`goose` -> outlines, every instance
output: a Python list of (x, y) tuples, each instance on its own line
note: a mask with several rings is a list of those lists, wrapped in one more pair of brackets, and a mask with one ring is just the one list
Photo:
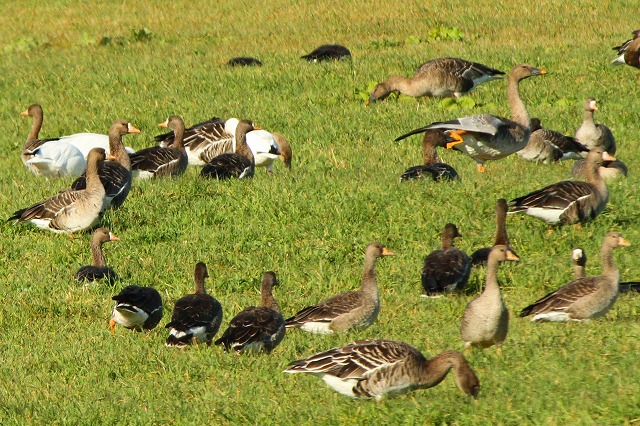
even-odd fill
[(102, 227), (94, 230), (91, 240), (92, 265), (87, 265), (80, 268), (74, 276), (75, 280), (80, 281), (92, 281), (104, 279), (110, 282), (117, 280), (117, 275), (113, 269), (107, 266), (103, 253), (102, 248), (103, 243), (111, 241), (119, 241), (119, 238), (106, 228)]
[(582, 159), (584, 154), (590, 150), (583, 145), (574, 138), (566, 136), (559, 132), (543, 128), (539, 118), (531, 118), (531, 136), (525, 148), (517, 152), (518, 156), (526, 160), (546, 164), (569, 159)]
[(269, 353), (283, 340), (286, 331), (284, 320), (279, 307), (272, 293), (272, 289), (279, 284), (274, 272), (268, 271), (263, 274), (261, 285), (261, 305), (257, 307), (251, 306), (246, 308), (235, 316), (230, 322), (228, 327), (220, 338), (215, 341), (215, 345), (223, 345), (226, 351), (232, 349), (239, 352), (250, 352), (257, 353), (263, 351)]
[(251, 57), (235, 57), (230, 59), (227, 63), (228, 66), (235, 67), (260, 66), (263, 65), (261, 61), (255, 58)]
[(108, 158), (102, 148), (95, 148), (90, 152), (87, 164), (87, 188), (82, 190), (64, 190), (41, 202), (15, 212), (7, 221), (15, 220), (15, 223), (24, 222), (30, 222), (39, 228), (45, 229), (57, 233), (65, 233), (72, 234), (93, 227), (99, 220), (104, 210), (104, 205), (106, 201), (105, 190), (98, 176), (99, 163)]
[(448, 57), (433, 59), (419, 66), (412, 78), (394, 75), (389, 77), (384, 81), (375, 86), (369, 97), (369, 103), (385, 99), (391, 92), (398, 92), (411, 97), (421, 97), (425, 96), (438, 97), (459, 97), (469, 92), (482, 83), (502, 78), (505, 73), (482, 64), (461, 59)]
[(301, 56), (301, 59), (305, 59), (309, 62), (317, 62), (333, 60), (341, 60), (347, 58), (351, 58), (351, 54), (349, 50), (344, 46), (336, 44), (326, 44), (318, 47), (308, 54)]
[(444, 351), (429, 360), (416, 348), (404, 342), (382, 339), (374, 340), (360, 340), (313, 355), (307, 358), (291, 362), (284, 373), (311, 373), (320, 377), (330, 387), (339, 393), (354, 398), (372, 398), (378, 401), (388, 395), (408, 392), (417, 389), (426, 389), (437, 385), (442, 382), (451, 369), (453, 369), (457, 386), (467, 396), (477, 397), (480, 389), (479, 379), (463, 355), (456, 351), (450, 350)]
[(507, 335), (509, 323), (509, 313), (503, 301), (497, 279), (497, 274), (499, 263), (506, 260), (516, 261), (520, 259), (512, 253), (506, 245), (496, 245), (491, 249), (488, 259), (485, 288), (480, 296), (474, 299), (467, 304), (463, 313), (460, 329), (462, 339), (465, 343), (465, 350), (473, 347), (486, 348), (494, 345), (501, 346)]
[(221, 304), (213, 297), (206, 293), (204, 282), (208, 275), (206, 264), (198, 262), (195, 268), (194, 276), (195, 280), (195, 292), (184, 296), (176, 301), (170, 322), (164, 327), (169, 329), (169, 336), (166, 342), (165, 346), (183, 347), (192, 343), (204, 343), (210, 345), (221, 324), (223, 314)]
[[(292, 155), (292, 151), (291, 146), (285, 136), (280, 133), (274, 132), (272, 135), (277, 145), (278, 150), (280, 153), (280, 158), (283, 162), (286, 168), (291, 169)], [(270, 171), (269, 167), (267, 170)]]
[(436, 146), (443, 146), (448, 142), (454, 141), (448, 137), (445, 131), (437, 129), (425, 131), (422, 148), (423, 156), (423, 165), (410, 167), (400, 176), (400, 181), (405, 181), (425, 177), (429, 177), (434, 181), (452, 181), (460, 178), (454, 168), (447, 164), (442, 162), (437, 155)]
[[(506, 217), (508, 208), (506, 199), (497, 199), (495, 212), (496, 224), (496, 234), (494, 242), (494, 246), (501, 245), (505, 245), (510, 253), (517, 258), (517, 254), (510, 243), (506, 229)], [(471, 256), (471, 265), (473, 266), (482, 265), (487, 263), (489, 254), (493, 247), (484, 247), (473, 252)]]
[(446, 148), (454, 148), (476, 160), (478, 172), (485, 172), (484, 162), (488, 160), (497, 160), (521, 150), (527, 145), (530, 134), (530, 118), (525, 106), (519, 95), (519, 82), (529, 77), (547, 74), (546, 70), (540, 70), (529, 65), (517, 65), (510, 72), (508, 78), (507, 92), (512, 119), (486, 114), (459, 118), (445, 122), (435, 122), (427, 126), (413, 130), (397, 138), (397, 140), (435, 128), (446, 129), (455, 142), (447, 143)]
[(625, 64), (640, 69), (640, 29), (632, 31), (633, 38), (626, 41), (626, 42), (619, 46), (614, 47), (613, 50), (617, 51), (619, 55), (617, 58), (612, 61), (612, 65), (621, 65)]
[(254, 177), (255, 163), (253, 154), (246, 142), (246, 134), (254, 129), (252, 122), (245, 120), (241, 120), (237, 126), (235, 134), (236, 148), (234, 153), (225, 153), (217, 156), (205, 165), (201, 171), (201, 176), (209, 178), (222, 179), (239, 178), (237, 179), (250, 178)]
[(613, 249), (618, 247), (631, 245), (617, 232), (610, 232), (605, 236), (600, 252), (603, 268), (602, 275), (580, 278), (571, 282), (524, 308), (520, 313), (520, 317), (532, 316), (531, 321), (538, 322), (551, 321), (555, 322), (578, 321), (585, 321), (605, 315), (616, 301), (619, 291), (620, 276), (613, 259)]
[(188, 159), (187, 154), (183, 145), (184, 123), (181, 117), (172, 114), (166, 121), (159, 123), (159, 126), (172, 129), (174, 134), (174, 140), (171, 146), (165, 148), (158, 146), (149, 147), (138, 151), (130, 155), (131, 168), (133, 177), (144, 179), (163, 177), (176, 177), (182, 175), (186, 170), (188, 163)]
[[(599, 175), (606, 181), (614, 180), (622, 177), (626, 177), (628, 173), (628, 167), (621, 161), (617, 159), (612, 161), (603, 161), (598, 170)], [(573, 177), (581, 179), (587, 179), (587, 163), (586, 158), (575, 162), (570, 172)]]
[(422, 285), (425, 297), (432, 297), (444, 292), (448, 292), (462, 290), (466, 285), (469, 278), (471, 267), (471, 259), (461, 250), (453, 245), (453, 242), (456, 237), (462, 237), (455, 224), (447, 223), (444, 228), (441, 234), (441, 240), (442, 248), (432, 252), (425, 257), (421, 278)]
[[(108, 135), (109, 139), (110, 151), (114, 157), (113, 161), (103, 163), (98, 169), (100, 180), (104, 186), (107, 200), (104, 208), (118, 208), (123, 204), (129, 193), (132, 179), (130, 158), (122, 142), (122, 136), (131, 133), (140, 133), (140, 130), (124, 119), (119, 119), (110, 127)], [(84, 175), (82, 175), (72, 183), (71, 188), (74, 190), (80, 190), (86, 187), (86, 180)]]
[(573, 275), (574, 280), (586, 277), (586, 272), (585, 268), (586, 266), (587, 258), (586, 254), (583, 249), (579, 248), (572, 249), (572, 262), (574, 274)]
[[(249, 131), (246, 135), (246, 141), (254, 157), (255, 167), (266, 167), (268, 173), (272, 173), (272, 165), (275, 159), (279, 158), (281, 155), (277, 141), (271, 133), (254, 125), (254, 130)], [(236, 135), (239, 119), (231, 117), (225, 123), (225, 129), (228, 134)], [(234, 138), (234, 152), (237, 148), (237, 142)]]
[(365, 328), (370, 326), (377, 318), (380, 306), (377, 283), (375, 273), (375, 265), (378, 257), (395, 254), (378, 242), (372, 242), (366, 247), (364, 266), (364, 272), (360, 289), (341, 293), (314, 305), (304, 308), (285, 321), (286, 328), (298, 328), (304, 331), (316, 334), (332, 334), (336, 332), (343, 332), (353, 328)]
[(587, 159), (587, 182), (567, 180), (555, 183), (512, 200), (509, 204), (509, 214), (522, 212), (542, 220), (551, 225), (584, 223), (595, 219), (604, 209), (608, 202), (608, 190), (605, 182), (599, 172), (599, 168), (603, 160), (615, 160), (615, 158), (609, 155), (600, 148), (594, 148), (589, 153)]
[(595, 124), (594, 119), (594, 111), (598, 109), (595, 98), (588, 98), (585, 103), (584, 108), (584, 117), (583, 122), (574, 135), (575, 139), (577, 140), (590, 150), (598, 146), (613, 156), (616, 151), (616, 144), (615, 139), (610, 129), (605, 124)]
[(161, 295), (157, 290), (151, 287), (145, 287), (133, 285), (129, 285), (122, 289), (118, 295), (112, 297), (112, 300), (117, 302), (113, 309), (109, 325), (112, 333), (115, 333), (115, 325), (119, 324), (128, 329), (133, 329), (137, 331), (150, 330), (156, 327), (162, 318), (163, 314), (163, 308)]

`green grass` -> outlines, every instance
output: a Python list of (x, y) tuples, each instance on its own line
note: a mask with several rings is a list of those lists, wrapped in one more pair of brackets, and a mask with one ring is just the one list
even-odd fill
[[(589, 273), (599, 272), (598, 248), (606, 231), (619, 230), (634, 245), (614, 253), (624, 280), (638, 279), (638, 155), (637, 90), (640, 74), (630, 67), (609, 67), (613, 51), (637, 26), (634, 1), (562, 5), (547, 0), (516, 6), (506, 1), (396, 3), (386, 9), (371, 1), (316, 2), (306, 7), (280, 0), (261, 5), (253, 2), (105, 2), (82, 6), (56, 0), (48, 2), (13, 2), (0, 6), (0, 88), (1, 156), (0, 193), (4, 217), (69, 185), (69, 181), (41, 180), (27, 173), (18, 156), (31, 122), (18, 116), (30, 103), (41, 102), (45, 112), (42, 138), (84, 131), (105, 132), (116, 118), (127, 118), (144, 133), (126, 138), (127, 146), (148, 147), (168, 114), (181, 114), (188, 125), (213, 116), (251, 118), (264, 128), (286, 134), (294, 149), (292, 172), (277, 164), (272, 178), (260, 170), (252, 181), (222, 182), (202, 181), (194, 168), (176, 181), (137, 182), (123, 208), (107, 215), (103, 221), (122, 241), (105, 245), (106, 258), (122, 279), (115, 287), (83, 287), (71, 280), (76, 269), (90, 261), (87, 234), (71, 239), (23, 225), (0, 227), (0, 378), (0, 424), (192, 424), (208, 422), (227, 424), (347, 424), (624, 424), (640, 418), (637, 368), (639, 295), (623, 295), (605, 318), (586, 324), (535, 324), (515, 317), (522, 307), (571, 279), (570, 249), (581, 245), (590, 257)], [(618, 155), (630, 168), (629, 178), (610, 184), (610, 203), (601, 217), (580, 229), (564, 227), (547, 237), (545, 224), (528, 217), (508, 217), (508, 230), (522, 263), (503, 266), (498, 274), (513, 321), (501, 356), (492, 349), (471, 352), (468, 357), (481, 380), (480, 398), (468, 402), (449, 377), (438, 387), (379, 402), (350, 400), (335, 393), (316, 378), (281, 374), (289, 361), (356, 339), (384, 337), (409, 342), (427, 354), (462, 348), (458, 328), (463, 306), (482, 288), (484, 269), (473, 272), (467, 293), (430, 300), (419, 299), (421, 259), (439, 245), (439, 233), (446, 221), (456, 223), (464, 237), (457, 245), (468, 252), (493, 242), (495, 198), (511, 198), (567, 177), (571, 164), (542, 166), (524, 162), (515, 156), (487, 164), (488, 174), (478, 175), (472, 160), (450, 151), (440, 154), (462, 177), (460, 184), (398, 183), (402, 170), (421, 161), (419, 136), (394, 144), (394, 137), (432, 121), (485, 112), (508, 115), (504, 81), (485, 84), (472, 93), (474, 108), (442, 109), (439, 99), (392, 100), (365, 107), (358, 92), (391, 74), (409, 75), (420, 63), (437, 56), (459, 56), (507, 71), (519, 62), (548, 69), (549, 74), (522, 82), (522, 95), (532, 116), (539, 116), (547, 127), (572, 134), (582, 121), (581, 103), (591, 95), (599, 100), (596, 119), (609, 125), (618, 141)], [(359, 283), (365, 245), (379, 239), (398, 255), (380, 260), (377, 269), (382, 301), (380, 320), (367, 330), (325, 338), (291, 331), (271, 356), (239, 356), (203, 346), (174, 351), (163, 347), (173, 302), (191, 290), (194, 264), (203, 260), (209, 267), (208, 290), (224, 305), (225, 323), (243, 307), (259, 302), (259, 280), (264, 270), (275, 270), (281, 282), (275, 293), (285, 315)], [(155, 286), (163, 295), (166, 311), (160, 327), (144, 335), (118, 328), (114, 338), (107, 329), (113, 294), (129, 283)], [(298, 58), (322, 43), (342, 43), (352, 50), (353, 62), (309, 64)], [(258, 56), (263, 68), (229, 69), (224, 65), (230, 57)], [(432, 40), (431, 30), (458, 28), (464, 36)]]

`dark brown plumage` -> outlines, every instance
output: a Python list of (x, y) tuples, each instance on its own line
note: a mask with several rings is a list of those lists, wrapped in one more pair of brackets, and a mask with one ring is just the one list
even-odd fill
[(220, 180), (234, 178), (252, 178), (255, 170), (255, 163), (253, 154), (246, 141), (246, 134), (254, 129), (253, 124), (248, 120), (243, 120), (238, 123), (236, 130), (236, 153), (224, 153), (210, 160), (203, 168), (201, 172), (201, 176)]
[[(510, 244), (506, 228), (507, 203), (505, 199), (502, 198), (497, 200), (495, 209), (496, 231), (494, 243), (494, 246), (498, 245), (502, 245), (506, 246), (509, 252), (517, 257), (517, 254)], [(493, 247), (484, 247), (473, 252), (471, 256), (471, 266), (486, 264), (488, 259), (489, 254)]]
[(400, 181), (406, 181), (410, 179), (414, 179), (426, 177), (430, 177), (434, 181), (449, 181), (459, 179), (458, 175), (454, 168), (447, 164), (442, 162), (437, 155), (436, 147), (443, 147), (449, 142), (454, 142), (444, 130), (434, 129), (425, 132), (423, 139), (422, 149), (423, 157), (423, 165), (418, 166), (414, 166), (406, 170), (400, 177)]
[(440, 293), (461, 290), (465, 287), (469, 278), (471, 265), (471, 259), (464, 252), (453, 245), (454, 239), (462, 236), (454, 224), (447, 223), (441, 235), (441, 240), (442, 248), (432, 252), (425, 257), (421, 280), (424, 294), (427, 296), (434, 296)]
[(92, 281), (104, 279), (109, 282), (113, 282), (117, 279), (117, 275), (113, 269), (107, 266), (102, 250), (103, 243), (111, 241), (119, 241), (118, 237), (112, 233), (106, 228), (99, 228), (94, 231), (91, 241), (92, 264), (81, 267), (73, 277), (78, 281)]
[(227, 63), (228, 66), (235, 67), (260, 66), (263, 65), (261, 61), (255, 58), (251, 57), (235, 57), (230, 59)]
[(345, 47), (341, 45), (335, 44), (331, 45), (327, 43), (326, 45), (322, 45), (315, 49), (310, 53), (306, 55), (301, 56), (301, 58), (306, 60), (309, 62), (317, 62), (333, 60), (340, 60), (351, 57), (350, 51)]
[(156, 289), (149, 287), (144, 287), (133, 285), (129, 285), (122, 289), (119, 294), (112, 297), (112, 300), (117, 302), (113, 309), (109, 325), (113, 334), (115, 331), (115, 323), (119, 324), (126, 328), (138, 331), (153, 329), (158, 325), (163, 315), (163, 308), (161, 295)]
[(628, 40), (621, 45), (615, 47), (612, 49), (618, 51), (619, 56), (611, 62), (614, 65), (620, 65), (625, 64), (640, 69), (640, 29), (632, 31), (633, 38)]

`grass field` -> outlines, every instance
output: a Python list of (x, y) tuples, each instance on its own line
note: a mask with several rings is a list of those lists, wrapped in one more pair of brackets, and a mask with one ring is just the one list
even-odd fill
[[(608, 66), (618, 45), (637, 27), (636, 1), (562, 3), (546, 0), (518, 5), (511, 1), (429, 2), (316, 1), (306, 6), (293, 2), (212, 1), (200, 2), (103, 1), (79, 6), (63, 0), (7, 2), (0, 5), (0, 90), (0, 151), (0, 199), (5, 217), (68, 186), (71, 180), (44, 180), (31, 175), (21, 163), (19, 153), (32, 123), (18, 114), (34, 101), (42, 104), (46, 115), (41, 138), (86, 131), (105, 132), (116, 118), (128, 118), (143, 134), (126, 137), (125, 144), (138, 149), (151, 145), (167, 115), (180, 114), (188, 125), (214, 116), (250, 118), (268, 130), (284, 133), (292, 144), (294, 157), (290, 173), (279, 162), (271, 178), (260, 169), (252, 181), (217, 182), (200, 180), (196, 168), (175, 180), (137, 182), (123, 208), (107, 213), (102, 223), (122, 239), (104, 246), (107, 260), (121, 278), (114, 288), (101, 285), (85, 288), (72, 280), (75, 270), (90, 262), (87, 233), (72, 239), (23, 225), (0, 226), (0, 424), (369, 424), (630, 424), (640, 420), (638, 353), (640, 347), (639, 294), (622, 295), (607, 317), (585, 324), (533, 324), (516, 316), (520, 309), (571, 279), (570, 249), (583, 246), (589, 257), (588, 272), (600, 272), (599, 247), (606, 232), (618, 229), (633, 245), (614, 254), (624, 280), (639, 280), (638, 144), (638, 69)], [(420, 136), (394, 144), (393, 138), (425, 123), (485, 112), (509, 116), (504, 81), (487, 83), (471, 93), (474, 108), (443, 109), (439, 99), (392, 99), (366, 107), (360, 95), (370, 84), (393, 74), (410, 75), (419, 64), (440, 55), (461, 57), (507, 71), (520, 62), (546, 69), (549, 74), (522, 82), (521, 93), (530, 113), (550, 128), (570, 134), (581, 124), (583, 100), (593, 95), (601, 106), (595, 119), (610, 126), (618, 142), (618, 157), (629, 166), (629, 178), (609, 184), (610, 201), (605, 213), (581, 229), (564, 226), (548, 237), (546, 224), (529, 217), (508, 217), (508, 232), (522, 262), (500, 268), (499, 278), (513, 321), (501, 355), (492, 348), (467, 355), (481, 382), (480, 398), (470, 401), (459, 392), (450, 376), (438, 387), (382, 401), (354, 401), (336, 394), (315, 377), (283, 375), (289, 361), (360, 338), (386, 338), (406, 341), (431, 356), (445, 349), (462, 349), (458, 328), (464, 305), (481, 290), (485, 270), (474, 270), (467, 293), (430, 300), (419, 298), (421, 259), (439, 245), (439, 233), (446, 222), (456, 223), (464, 237), (457, 245), (468, 253), (493, 241), (495, 199), (514, 197), (568, 177), (571, 164), (535, 165), (513, 156), (487, 164), (488, 174), (476, 174), (474, 161), (452, 151), (439, 154), (462, 175), (459, 184), (399, 183), (401, 171), (421, 161)], [(175, 350), (164, 347), (173, 302), (193, 289), (193, 267), (198, 260), (209, 265), (208, 290), (223, 304), (225, 324), (245, 306), (259, 303), (259, 280), (264, 270), (275, 270), (282, 285), (274, 291), (285, 316), (338, 292), (358, 287), (366, 244), (378, 239), (397, 254), (377, 262), (382, 307), (378, 322), (366, 330), (326, 338), (292, 331), (270, 356), (238, 356), (210, 346)], [(113, 295), (128, 283), (157, 287), (165, 300), (165, 315), (158, 329), (138, 334), (118, 327), (113, 337), (108, 328)], [(310, 65), (298, 57), (325, 43), (344, 43), (353, 53), (353, 61)], [(265, 64), (262, 68), (229, 69), (226, 60), (241, 55), (256, 56)], [(453, 27), (463, 36), (446, 36)]]

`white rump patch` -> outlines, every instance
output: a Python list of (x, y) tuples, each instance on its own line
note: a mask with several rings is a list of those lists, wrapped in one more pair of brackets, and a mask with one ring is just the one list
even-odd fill
[(302, 330), (314, 334), (320, 334), (327, 335), (335, 333), (330, 327), (331, 323), (327, 322), (308, 322), (299, 327)]
[(353, 391), (354, 386), (358, 383), (358, 379), (345, 379), (339, 378), (335, 376), (327, 374), (323, 374), (321, 377), (327, 385), (339, 393), (350, 397), (355, 398), (356, 396)]
[(553, 225), (559, 223), (560, 219), (560, 216), (564, 213), (565, 209), (551, 209), (535, 207), (531, 207), (525, 210), (526, 214), (543, 220), (547, 223)]

